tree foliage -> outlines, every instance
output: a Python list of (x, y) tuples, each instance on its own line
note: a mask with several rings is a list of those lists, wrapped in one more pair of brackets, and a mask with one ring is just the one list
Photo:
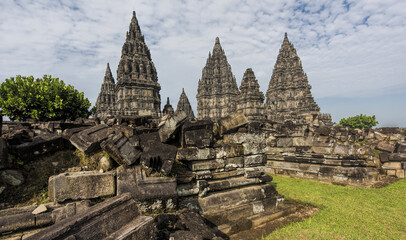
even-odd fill
[(89, 108), (91, 104), (87, 98), (85, 98), (83, 92), (79, 92), (70, 85), (66, 85), (62, 80), (46, 75), (42, 78), (34, 79), (33, 75), (28, 77), (17, 75), (16, 78), (11, 77), (0, 85), (0, 102), (1, 114), (8, 116), (12, 120), (25, 120), (29, 118), (36, 119), (43, 121), (52, 120), (69, 119), (73, 120), (82, 117), (86, 118), (90, 115)]
[(347, 126), (353, 129), (357, 128), (362, 129), (366, 128), (370, 128), (377, 125), (379, 122), (375, 120), (375, 115), (371, 116), (367, 116), (362, 114), (355, 116), (341, 119), (338, 125), (341, 126)]

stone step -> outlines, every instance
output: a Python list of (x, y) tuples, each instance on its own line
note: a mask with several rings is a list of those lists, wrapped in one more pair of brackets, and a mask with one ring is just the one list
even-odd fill
[(262, 227), (266, 224), (272, 221), (277, 219), (288, 215), (295, 212), (298, 209), (294, 206), (289, 205), (276, 208), (248, 217), (248, 218), (252, 223), (252, 228), (257, 228)]
[(107, 240), (113, 240), (146, 239), (156, 239), (156, 232), (157, 230), (154, 224), (154, 220), (155, 219), (150, 216), (139, 216), (133, 220), (129, 223), (117, 231), (105, 238)]

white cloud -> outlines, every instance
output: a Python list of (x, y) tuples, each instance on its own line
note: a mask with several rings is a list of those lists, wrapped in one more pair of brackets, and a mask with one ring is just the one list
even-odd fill
[[(99, 92), (107, 61), (115, 74), (133, 9), (137, 12), (137, 17), (156, 66), (160, 83), (162, 87), (161, 94), (163, 101), (168, 95), (175, 106), (183, 86), (192, 104), (196, 108), (197, 83), (208, 54), (212, 49), (215, 37), (219, 36), (239, 85), (245, 68), (252, 67), (259, 81), (262, 91), (266, 92), (284, 32), (288, 32), (289, 38), (296, 48), (313, 89), (315, 99), (332, 98), (365, 98), (373, 96), (390, 96), (394, 92), (406, 93), (405, 69), (406, 55), (406, 4), (403, 0), (373, 1), (369, 0), (353, 1), (248, 1), (196, 1), (167, 0), (157, 1), (142, 0), (138, 1), (85, 1), (18, 0), (0, 2), (0, 80), (19, 74), (41, 76), (48, 73), (58, 77), (82, 91), (94, 103)], [(332, 113), (335, 107), (327, 105), (321, 110)], [(399, 124), (406, 125), (406, 115), (400, 115)]]

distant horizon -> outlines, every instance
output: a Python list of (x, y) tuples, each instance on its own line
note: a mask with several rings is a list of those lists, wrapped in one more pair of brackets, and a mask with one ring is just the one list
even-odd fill
[[(360, 114), (375, 115), (380, 127), (406, 127), (406, 112), (404, 108), (406, 96), (406, 67), (406, 3), (400, 0), (392, 0), (383, 2), (357, 1), (336, 1), (323, 4), (312, 1), (264, 1), (252, 3), (248, 1), (161, 1), (157, 3), (149, 1), (124, 1), (120, 6), (109, 1), (68, 3), (45, 0), (22, 4), (17, 1), (0, 1), (0, 82), (17, 75), (41, 77), (45, 74), (57, 77), (72, 85), (94, 104), (100, 91), (108, 61), (116, 81), (116, 72), (127, 30), (134, 9), (158, 74), (158, 81), (161, 85), (161, 100), (168, 97), (175, 109), (183, 87), (196, 115), (196, 100), (197, 84), (209, 53), (218, 35), (239, 86), (246, 68), (252, 68), (259, 82), (262, 93), (266, 93), (278, 52), (285, 32), (295, 47), (312, 88), (311, 92), (322, 113), (330, 113), (337, 124), (341, 119)], [(161, 108), (166, 104), (162, 101)]]

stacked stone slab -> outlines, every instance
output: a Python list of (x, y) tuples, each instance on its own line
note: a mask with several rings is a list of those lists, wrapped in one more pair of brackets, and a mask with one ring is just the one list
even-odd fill
[(188, 118), (193, 119), (195, 118), (195, 116), (191, 106), (188, 98), (184, 90), (184, 88), (182, 88), (182, 92), (179, 99), (176, 110), (176, 113), (178, 113), (182, 111), (185, 112)]
[(266, 95), (266, 112), (268, 119), (276, 121), (284, 121), (291, 120), (298, 123), (302, 123), (303, 121), (312, 122), (320, 113), (320, 109), (314, 100), (310, 91), (311, 87), (303, 70), (301, 61), (293, 45), (289, 41), (286, 33), (276, 61), (273, 72)]
[(240, 93), (238, 97), (237, 104), (237, 112), (243, 113), (247, 116), (249, 120), (261, 120), (265, 119), (264, 112), (264, 94), (260, 91), (260, 87), (258, 82), (252, 69), (248, 68), (245, 72), (241, 82), (240, 89)]
[(300, 126), (291, 127), (285, 131), (278, 131), (273, 136), (275, 139), (273, 144), (267, 150), (267, 165), (270, 169), (270, 173), (310, 179), (341, 184), (358, 185), (369, 185), (378, 180), (378, 175), (379, 157), (368, 144), (363, 145), (362, 141), (367, 140), (367, 134), (341, 127), (322, 127), (316, 128), (310, 131), (304, 125)]
[[(180, 207), (185, 206), (198, 209), (209, 221), (219, 226), (228, 234), (232, 234), (238, 231), (234, 225), (241, 220), (245, 221), (251, 216), (262, 213), (275, 208), (277, 193), (273, 186), (266, 183), (273, 179), (265, 173), (266, 156), (263, 148), (258, 147), (264, 139), (253, 134), (249, 134), (242, 136), (238, 133), (226, 133), (221, 141), (217, 141), (214, 147), (210, 147), (210, 143), (213, 139), (213, 123), (208, 120), (186, 123), (182, 133), (188, 143), (185, 147), (178, 150), (177, 161), (183, 164), (175, 166), (174, 173), (178, 175), (178, 184), (177, 189)], [(229, 126), (233, 125), (238, 129), (239, 124), (235, 124), (232, 119), (223, 119), (221, 124)], [(191, 141), (194, 136), (197, 141)]]
[(107, 63), (107, 66), (105, 74), (103, 83), (101, 87), (101, 90), (97, 99), (96, 104), (96, 110), (95, 117), (96, 117), (100, 119), (106, 119), (115, 115), (115, 104), (116, 100), (115, 91), (115, 82), (112, 74), (110, 68), (109, 63)]
[(116, 98), (116, 102), (117, 114), (129, 116), (138, 115), (144, 116), (147, 115), (151, 115), (154, 117), (159, 117), (160, 113), (160, 106), (161, 102), (159, 93), (160, 89), (156, 69), (152, 61), (150, 52), (142, 34), (134, 11), (133, 16), (126, 36), (126, 40), (122, 48), (122, 54), (117, 71)]
[(216, 120), (236, 111), (236, 102), (239, 92), (235, 77), (232, 73), (230, 64), (228, 62), (225, 53), (220, 44), (219, 38), (217, 37), (213, 48), (213, 52), (209, 54), (206, 64), (202, 71), (202, 78), (199, 80), (197, 97), (198, 105), (198, 118), (203, 119), (208, 118)]

